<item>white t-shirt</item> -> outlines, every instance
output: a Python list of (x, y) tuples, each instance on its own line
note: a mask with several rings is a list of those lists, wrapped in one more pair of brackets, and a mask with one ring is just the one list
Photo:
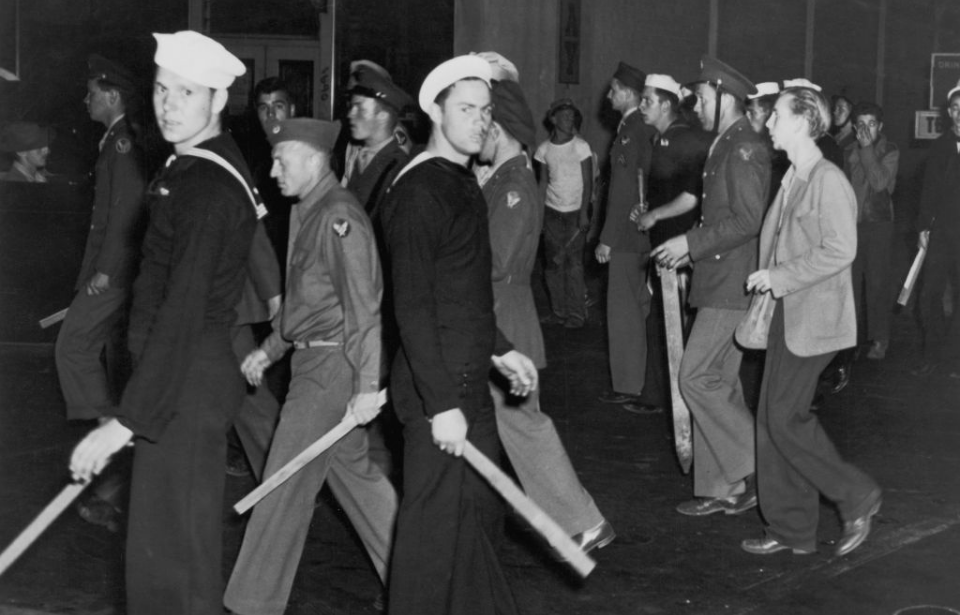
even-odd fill
[(546, 206), (561, 212), (576, 211), (580, 209), (583, 195), (583, 179), (581, 167), (583, 161), (593, 157), (593, 153), (588, 143), (578, 135), (565, 144), (554, 144), (549, 140), (545, 141), (538, 147), (534, 159), (544, 165), (548, 170), (548, 183), (546, 193)]

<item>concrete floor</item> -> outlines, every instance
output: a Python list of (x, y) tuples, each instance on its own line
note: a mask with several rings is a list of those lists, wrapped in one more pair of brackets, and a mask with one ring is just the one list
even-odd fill
[[(919, 361), (916, 327), (908, 314), (895, 319), (895, 334), (887, 360), (880, 362), (857, 361), (850, 386), (828, 400), (819, 415), (843, 455), (876, 478), (885, 490), (885, 502), (868, 542), (846, 558), (834, 558), (832, 545), (841, 528), (833, 507), (822, 505), (819, 553), (808, 556), (778, 555), (759, 557), (740, 552), (739, 540), (761, 534), (761, 522), (755, 510), (738, 517), (686, 518), (674, 512), (674, 506), (691, 495), (691, 478), (682, 474), (674, 456), (667, 415), (637, 416), (594, 400), (607, 385), (604, 333), (597, 317), (584, 330), (545, 329), (551, 367), (543, 372), (543, 409), (553, 417), (583, 481), (619, 534), (614, 543), (596, 554), (599, 566), (583, 583), (550, 556), (517, 519), (510, 519), (501, 547), (503, 564), (523, 614), (814, 615), (936, 615), (960, 611), (960, 383), (941, 374), (915, 379), (908, 370)], [(68, 452), (85, 429), (65, 424), (50, 345), (0, 345), (0, 545), (6, 545), (65, 484)], [(0, 580), (0, 614), (29, 615), (55, 613), (110, 615), (123, 613), (122, 538), (86, 524), (70, 509)], [(288, 612), (293, 615), (372, 613), (379, 585), (352, 532), (329, 497), (320, 500)], [(233, 516), (225, 503), (226, 575), (242, 534), (243, 521)], [(228, 478), (229, 505), (253, 486), (251, 478)]]

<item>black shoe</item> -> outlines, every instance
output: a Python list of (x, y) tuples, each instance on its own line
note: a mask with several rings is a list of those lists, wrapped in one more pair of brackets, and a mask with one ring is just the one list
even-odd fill
[(603, 403), (617, 404), (632, 403), (639, 403), (638, 396), (612, 391), (606, 391), (598, 397), (598, 400)]
[(563, 316), (553, 313), (550, 314), (550, 315), (540, 318), (540, 323), (546, 325), (564, 325), (567, 319)]
[(939, 364), (936, 362), (927, 361), (922, 364), (917, 368), (910, 371), (911, 375), (916, 376), (926, 376), (932, 374), (937, 368)]
[(823, 406), (825, 402), (825, 396), (821, 391), (817, 391), (811, 403), (810, 408), (811, 411), (815, 411), (820, 410)]
[(833, 385), (830, 391), (832, 394), (836, 394), (843, 390), (849, 383), (851, 374), (851, 369), (849, 365), (844, 365), (837, 368), (835, 383)]
[(602, 548), (606, 546), (616, 538), (616, 534), (610, 523), (605, 520), (598, 525), (591, 529), (576, 535), (572, 537), (573, 541), (577, 544), (584, 553), (588, 553), (592, 550)]
[(749, 553), (760, 555), (767, 555), (790, 549), (794, 555), (805, 555), (813, 553), (815, 551), (804, 549), (794, 548), (783, 544), (772, 538), (765, 537), (758, 539), (746, 539), (741, 542), (741, 549)]
[(659, 414), (664, 412), (662, 407), (655, 405), (638, 402), (627, 402), (622, 404), (622, 408), (627, 411), (636, 414), (644, 415), (653, 414)]
[(882, 503), (882, 498), (878, 495), (876, 501), (870, 508), (867, 513), (851, 521), (845, 521), (844, 526), (843, 535), (837, 546), (836, 556), (843, 556), (851, 552), (863, 543), (869, 534), (871, 529), (871, 520), (873, 516), (877, 514)]

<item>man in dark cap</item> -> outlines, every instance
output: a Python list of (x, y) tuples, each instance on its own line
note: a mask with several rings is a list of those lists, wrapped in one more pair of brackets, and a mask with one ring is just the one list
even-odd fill
[[(118, 370), (125, 361), (120, 359), (125, 353), (114, 351), (122, 342), (116, 328), (126, 307), (138, 261), (145, 211), (143, 200), (146, 183), (143, 154), (135, 135), (129, 112), (139, 109), (140, 101), (133, 75), (122, 65), (95, 54), (88, 58), (87, 93), (84, 101), (91, 119), (105, 126), (106, 131), (99, 144), (100, 153), (95, 167), (95, 190), (90, 229), (74, 297), (57, 338), (55, 357), (68, 420), (105, 420), (113, 416), (116, 404), (111, 384), (119, 382)], [(125, 478), (113, 470), (77, 508), (86, 521), (117, 530), (119, 511), (124, 507), (122, 495)], [(101, 361), (101, 353), (106, 349), (107, 365)]]
[(756, 90), (752, 83), (736, 70), (713, 58), (704, 57), (696, 90), (697, 102), (695, 108), (705, 129), (718, 132), (704, 169), (701, 225), (667, 241), (653, 250), (653, 256), (661, 265), (672, 268), (695, 263), (689, 303), (698, 310), (681, 363), (679, 386), (693, 417), (693, 441), (694, 499), (676, 507), (681, 514), (697, 516), (721, 512), (735, 515), (756, 506), (754, 420), (745, 402), (739, 376), (742, 354), (734, 341), (734, 332), (751, 303), (745, 289), (745, 279), (757, 266), (758, 234), (766, 208), (770, 173), (769, 151), (744, 114), (744, 99)]
[(45, 168), (53, 135), (52, 129), (46, 128), (30, 122), (14, 122), (4, 127), (0, 134), (0, 151), (13, 154), (15, 158), (11, 167), (7, 172), (0, 174), (0, 180), (36, 183), (46, 183), (50, 175)]
[(441, 64), (426, 77), (419, 93), (419, 106), (432, 120), (432, 132), (427, 148), (402, 170), (383, 202), (381, 218), (388, 256), (401, 346), (391, 369), (391, 398), (404, 430), (404, 486), (390, 573), (389, 610), (399, 614), (436, 615), (459, 613), (510, 615), (517, 610), (491, 542), (500, 503), (495, 494), (461, 457), (467, 440), (496, 463), (501, 451), (489, 385), (491, 361), (510, 381), (513, 394), (525, 395), (536, 388), (537, 372), (531, 360), (514, 349), (496, 325), (491, 279), (492, 261), (486, 202), (467, 164), (482, 148), (491, 117), (490, 63), (476, 56), (462, 55)]
[[(492, 275), (494, 304), (497, 326), (519, 351), (532, 359), (539, 370), (546, 367), (545, 351), (530, 282), (543, 219), (535, 178), (526, 153), (535, 139), (533, 118), (519, 85), (512, 81), (494, 81), (492, 89), (493, 119), (478, 160), (493, 167), (481, 187), (487, 204), (492, 255)], [(581, 484), (550, 417), (539, 409), (539, 391), (534, 391), (524, 398), (512, 396), (505, 379), (495, 378), (491, 386), (499, 435), (509, 459), (526, 493), (587, 550), (607, 545), (615, 536), (613, 529), (605, 520), (590, 495)]]
[(366, 64), (360, 64), (351, 75), (349, 117), (351, 139), (363, 145), (351, 148), (347, 156), (342, 184), (355, 195), (371, 218), (376, 219), (379, 205), (387, 189), (409, 159), (409, 155), (401, 146), (395, 136), (399, 113), (406, 107), (413, 104), (413, 100), (387, 77), (376, 71)]
[[(339, 133), (340, 123), (309, 119), (292, 119), (266, 123), (266, 134), (273, 147), (273, 174), (283, 194), (300, 199), (291, 215), (291, 243), (284, 304), (273, 333), (240, 366), (251, 385), (260, 386), (266, 368), (293, 347), (292, 378), (267, 461), (265, 475), (271, 475), (350, 414), (363, 426), (378, 414), (381, 342), (380, 308), (382, 277), (372, 225), (354, 196), (340, 186), (330, 166), (331, 151)], [(299, 471), (254, 509), (223, 601), (234, 613), (263, 615), (284, 613), (313, 514), (316, 495), (326, 481), (364, 544), (381, 581), (385, 582), (397, 502), (396, 492), (380, 468), (369, 459), (367, 435), (364, 429), (354, 429), (324, 454)]]
[(535, 163), (539, 168), (540, 181), (545, 193), (544, 212), (544, 276), (550, 298), (551, 314), (544, 319), (544, 324), (562, 324), (568, 328), (580, 328), (585, 324), (587, 313), (583, 258), (586, 235), (590, 228), (590, 206), (593, 195), (596, 156), (589, 145), (579, 134), (582, 115), (570, 98), (563, 98), (552, 103), (547, 115), (551, 130), (550, 138), (539, 145), (534, 156)]
[(607, 298), (607, 319), (610, 367), (612, 388), (600, 396), (600, 402), (622, 404), (628, 410), (647, 410), (639, 399), (645, 384), (647, 346), (646, 341), (646, 321), (650, 308), (650, 297), (647, 287), (647, 264), (651, 247), (648, 235), (639, 231), (629, 218), (631, 210), (645, 198), (640, 192), (640, 184), (645, 182), (650, 168), (655, 130), (646, 124), (638, 111), (646, 76), (644, 72), (621, 61), (611, 81), (607, 97), (613, 109), (622, 115), (610, 152), (610, 176), (605, 220), (595, 255), (598, 262), (609, 263)]
[(145, 181), (141, 150), (137, 144), (126, 113), (136, 94), (133, 78), (122, 65), (93, 54), (88, 61), (87, 95), (84, 100), (91, 118), (107, 128), (99, 146), (100, 151), (95, 170), (95, 194), (90, 231), (76, 288), (78, 292), (71, 305), (57, 339), (56, 359), (61, 388), (65, 399), (68, 419), (96, 419), (112, 416), (116, 404), (111, 395), (107, 374), (100, 360), (101, 353), (108, 340), (111, 328), (128, 296), (139, 253), (139, 232), (144, 212), (142, 205)]

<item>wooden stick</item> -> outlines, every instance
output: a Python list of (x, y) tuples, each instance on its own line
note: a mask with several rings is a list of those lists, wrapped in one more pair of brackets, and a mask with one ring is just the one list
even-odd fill
[(76, 499), (89, 483), (72, 483), (64, 487), (61, 491), (43, 510), (14, 540), (0, 555), (0, 576), (4, 573), (33, 543), (72, 502)]
[(668, 356), (668, 364), (676, 451), (684, 474), (689, 473), (691, 467), (693, 454), (692, 449), (690, 412), (679, 389), (679, 370), (683, 352), (683, 330), (677, 270), (669, 269), (658, 266), (658, 272), (661, 280), (661, 284)]
[(587, 577), (597, 564), (588, 554), (584, 553), (566, 532), (538, 506), (518, 488), (514, 482), (488, 458), (467, 440), (463, 456), (471, 466), (523, 517), (583, 578)]
[(926, 247), (921, 247), (918, 252), (905, 280), (897, 301), (900, 306), (906, 306), (912, 293), (927, 252)]
[[(347, 413), (341, 422), (295, 457), (234, 505), (234, 510), (239, 514), (243, 514), (314, 459), (324, 452), (358, 425), (352, 415)], [(386, 388), (379, 392), (377, 400), (379, 407), (386, 403)]]
[(41, 319), (39, 322), (40, 327), (45, 329), (55, 324), (64, 320), (69, 308), (65, 308), (61, 310)]

